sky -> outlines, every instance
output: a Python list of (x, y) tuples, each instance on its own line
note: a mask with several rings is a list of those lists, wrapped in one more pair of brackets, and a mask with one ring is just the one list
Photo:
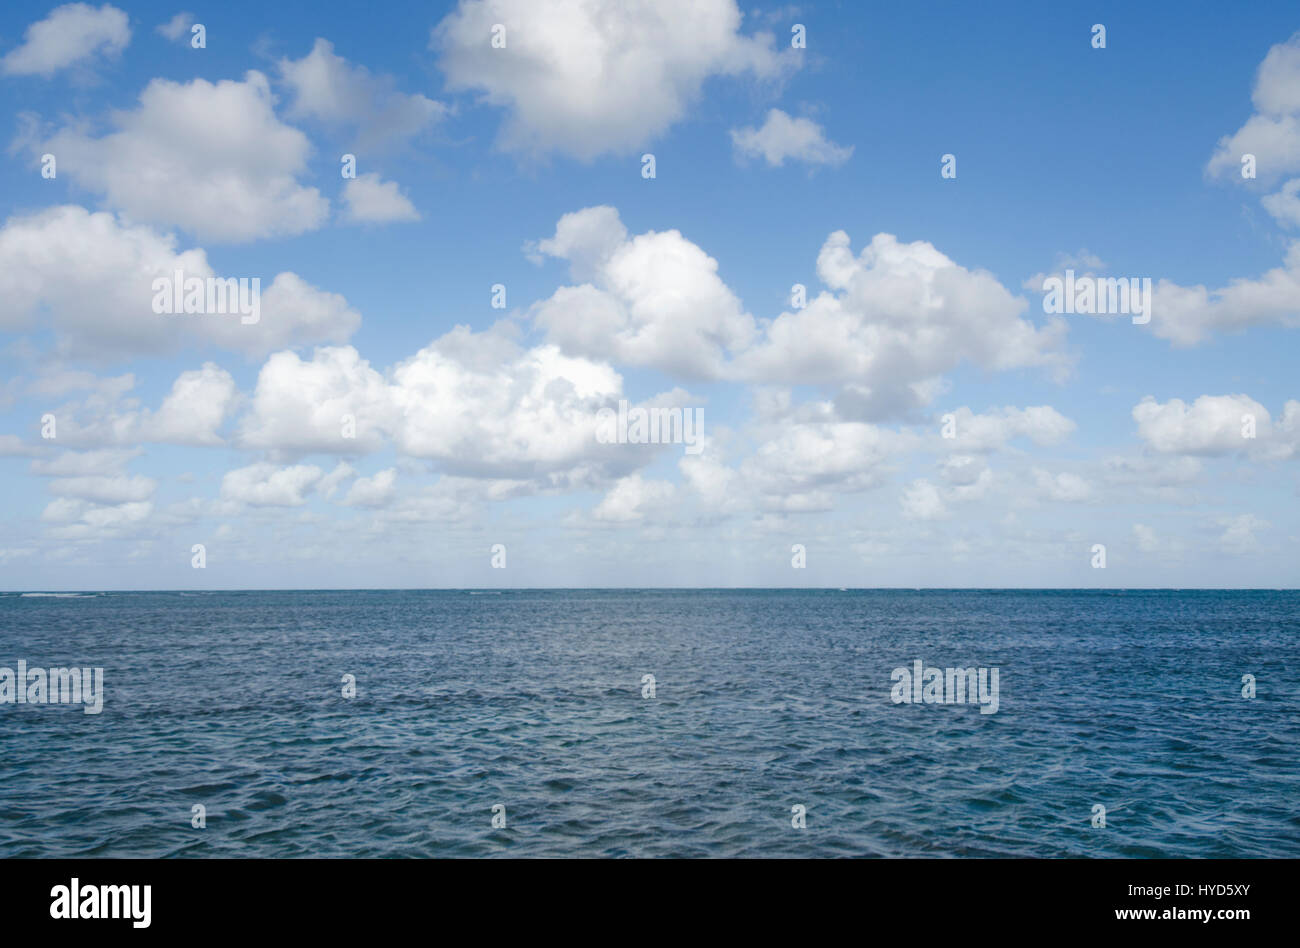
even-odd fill
[[(356, 4), (5, 4), (0, 13), (0, 590), (509, 587), (1295, 587), (1298, 544), (1300, 249), (1300, 12), (1294, 4), (1079, 3), (739, 4), (733, 0), (480, 0)], [(698, 421), (697, 439), (667, 428), (657, 444), (607, 436), (622, 402), (627, 419), (655, 409)], [(1132, 286), (1097, 310), (1051, 306), (1054, 283)], [(245, 308), (220, 306), (225, 280), (243, 281)]]

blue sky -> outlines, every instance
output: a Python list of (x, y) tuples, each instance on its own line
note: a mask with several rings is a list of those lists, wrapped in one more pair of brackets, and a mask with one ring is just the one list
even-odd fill
[[(0, 589), (442, 586), (1294, 586), (1300, 397), (1293, 385), (1300, 289), (1300, 38), (1295, 5), (1033, 4), (916, 4), (886, 11), (858, 4), (393, 2), (366, 16), (343, 4), (75, 4), (0, 10), (0, 125), (9, 131), (0, 186)], [(261, 280), (262, 316), (153, 313), (150, 281), (182, 264), (189, 273)], [(1150, 279), (1152, 319), (1044, 313), (1042, 280), (1069, 268), (1084, 276)], [(618, 403), (702, 408), (706, 448), (599, 444), (593, 418)], [(340, 177), (341, 155), (355, 154), (357, 180)], [(360, 435), (341, 438), (341, 415), (353, 415)], [(940, 176), (942, 155), (956, 156), (956, 178)], [(505, 309), (490, 306), (493, 284), (506, 287)], [(793, 284), (807, 286), (807, 308), (791, 303)], [(506, 546), (506, 567), (492, 568), (492, 545)], [(793, 25), (805, 26), (806, 48), (791, 48)]]

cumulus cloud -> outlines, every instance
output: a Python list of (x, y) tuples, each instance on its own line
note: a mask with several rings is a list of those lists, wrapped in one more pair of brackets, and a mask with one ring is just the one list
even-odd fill
[[(593, 0), (579, 4), (560, 0), (464, 0), (434, 29), (431, 40), (450, 89), (481, 92), (484, 102), (507, 110), (498, 145), (508, 150), (536, 153), (559, 151), (587, 161), (606, 152), (624, 152), (641, 146), (680, 120), (709, 77), (749, 75), (774, 80), (798, 65), (793, 49), (778, 54), (772, 34), (741, 35), (742, 15), (734, 0)], [(492, 48), (493, 27), (505, 26), (505, 48)]]
[(647, 515), (667, 508), (675, 493), (675, 486), (668, 481), (648, 480), (638, 473), (618, 480), (614, 486), (602, 499), (592, 511), (593, 520), (609, 523), (629, 523), (642, 521)]
[(726, 350), (747, 346), (754, 336), (755, 322), (717, 273), (718, 262), (677, 231), (649, 232), (629, 239), (615, 208), (595, 207), (563, 215), (554, 236), (535, 245), (541, 253), (569, 260), (574, 278), (589, 281), (562, 288), (529, 310), (537, 327), (568, 352), (625, 364), (651, 366), (689, 378), (715, 378), (722, 373)]
[(44, 19), (29, 26), (24, 35), (24, 43), (0, 59), (0, 71), (7, 75), (36, 75), (48, 77), (65, 68), (98, 56), (115, 57), (127, 46), (131, 35), (127, 14), (107, 3), (97, 8), (85, 3), (72, 3), (57, 7)]
[(1177, 397), (1162, 404), (1149, 395), (1133, 408), (1132, 415), (1138, 425), (1138, 435), (1153, 449), (1159, 452), (1197, 456), (1214, 456), (1247, 451), (1255, 443), (1244, 435), (1246, 415), (1253, 419), (1256, 438), (1267, 438), (1271, 430), (1271, 417), (1266, 408), (1246, 395), (1202, 395), (1189, 406)]
[(321, 469), (313, 465), (297, 465), (281, 468), (265, 461), (227, 472), (224, 476), (221, 485), (221, 498), (226, 501), (253, 506), (282, 507), (300, 506), (306, 503), (306, 496), (322, 477)]
[(0, 310), (0, 330), (23, 331), (40, 322), (54, 330), (61, 349), (71, 355), (89, 358), (170, 352), (182, 345), (212, 343), (256, 356), (287, 345), (346, 340), (360, 324), (360, 317), (341, 296), (316, 289), (292, 272), (280, 273), (262, 293), (260, 321), (246, 325), (239, 314), (161, 315), (153, 312), (154, 278), (173, 279), (175, 272), (204, 279), (216, 276), (202, 249), (178, 250), (175, 235), (158, 233), (148, 226), (123, 224), (110, 214), (68, 205), (9, 219), (0, 230), (0, 294), (7, 302)]
[(904, 243), (889, 234), (878, 234), (855, 258), (847, 234), (838, 230), (827, 239), (817, 259), (818, 276), (830, 290), (810, 299), (804, 308), (782, 313), (767, 327), (762, 341), (737, 357), (729, 376), (751, 381), (842, 386), (836, 400), (839, 411), (869, 420), (912, 414), (932, 397), (941, 376), (966, 361), (994, 371), (1031, 366), (1063, 367), (1064, 321), (1056, 319), (1041, 329), (1022, 317), (1027, 307), (1025, 299), (1011, 295), (989, 272), (962, 268), (925, 241)]
[(58, 157), (59, 171), (139, 222), (182, 229), (205, 241), (237, 242), (266, 237), (295, 235), (320, 227), (328, 216), (328, 202), (317, 189), (298, 182), (312, 147), (304, 134), (276, 118), (269, 82), (261, 72), (249, 71), (243, 81), (195, 79), (185, 84), (156, 78), (145, 88), (135, 109), (112, 112), (108, 119), (114, 130), (98, 138), (78, 125), (63, 128), (38, 147)]
[(1038, 365), (1062, 369), (1065, 322), (1058, 319), (1041, 329), (1021, 317), (1027, 305), (985, 272), (966, 270), (923, 241), (906, 245), (882, 233), (855, 259), (843, 231), (830, 235), (818, 258), (818, 274), (831, 289), (761, 328), (718, 274), (718, 262), (676, 230), (629, 236), (615, 209), (603, 205), (564, 215), (552, 237), (528, 246), (531, 255), (565, 258), (578, 285), (565, 286), (528, 310), (534, 324), (565, 351), (628, 365), (649, 366), (687, 378), (839, 387), (836, 405), (843, 415), (870, 421), (912, 414), (934, 396), (944, 374), (967, 360), (991, 371)]
[(951, 412), (953, 438), (944, 440), (952, 450), (983, 454), (998, 450), (1014, 439), (1023, 437), (1040, 446), (1054, 445), (1063, 441), (1077, 428), (1076, 423), (1050, 406), (1032, 406), (1022, 409), (1008, 406), (982, 414), (975, 414), (969, 407), (963, 406)]
[(260, 370), (249, 410), (240, 424), (240, 442), (243, 446), (294, 454), (320, 452), (359, 454), (377, 450), (384, 442), (384, 433), (392, 428), (392, 412), (387, 382), (352, 346), (317, 348), (309, 361), (288, 350), (271, 355)]
[(1259, 67), (1252, 96), (1256, 111), (1236, 133), (1221, 138), (1206, 168), (1207, 175), (1241, 181), (1242, 155), (1255, 154), (1259, 180), (1266, 181), (1300, 170), (1300, 32), (1285, 42), (1272, 47)]
[(445, 105), (419, 94), (407, 94), (396, 91), (394, 77), (372, 75), (365, 67), (351, 64), (334, 52), (333, 43), (318, 37), (311, 51), (300, 60), (282, 59), (279, 64), (281, 76), (294, 95), (289, 114), (293, 117), (316, 119), (327, 125), (347, 128), (356, 138), (356, 146), (368, 151), (407, 140), (441, 120), (449, 111)]
[[(128, 389), (97, 389), (81, 401), (64, 404), (55, 411), (58, 443), (71, 447), (104, 446), (129, 446), (148, 442), (184, 445), (220, 445), (225, 443), (219, 431), (239, 401), (235, 382), (229, 373), (212, 363), (205, 363), (201, 369), (182, 372), (156, 411), (141, 406), (138, 399), (123, 397)], [(117, 466), (134, 455), (106, 450), (60, 455), (57, 459), (33, 462), (34, 473), (70, 476), (91, 473), (102, 473), (111, 460), (117, 459)]]
[[(502, 331), (475, 332), (460, 326), (383, 372), (374, 368), (351, 347), (318, 348), (307, 361), (290, 352), (275, 354), (263, 365), (248, 413), (240, 425), (240, 444), (288, 456), (318, 452), (360, 455), (390, 443), (403, 455), (429, 461), (448, 475), (516, 481), (539, 489), (598, 484), (629, 473), (652, 458), (657, 446), (602, 445), (595, 436), (601, 408), (615, 408), (622, 393), (622, 378), (608, 365), (565, 354), (551, 344), (525, 349)], [(352, 418), (350, 434), (346, 433), (345, 416)]]
[(1217, 331), (1239, 331), (1253, 326), (1276, 325), (1291, 328), (1300, 327), (1300, 240), (1290, 244), (1282, 266), (1269, 270), (1257, 279), (1234, 278), (1225, 288), (1209, 289), (1203, 285), (1184, 287), (1162, 278), (1153, 286), (1150, 329), (1157, 335), (1179, 345), (1191, 345), (1201, 342)]
[(395, 468), (388, 468), (370, 477), (359, 478), (352, 485), (343, 501), (343, 505), (375, 508), (387, 506), (397, 496), (395, 487), (397, 472)]
[(400, 191), (396, 182), (383, 180), (377, 173), (367, 173), (346, 181), (342, 197), (345, 205), (344, 220), (355, 223), (378, 223), (420, 221), (420, 215), (412, 203)]
[(748, 157), (760, 157), (771, 166), (782, 167), (787, 160), (816, 165), (840, 165), (852, 155), (853, 148), (839, 146), (828, 140), (821, 126), (806, 118), (794, 118), (779, 109), (773, 108), (768, 113), (765, 121), (760, 128), (746, 127), (732, 130), (730, 134), (737, 154)]
[(234, 380), (230, 373), (212, 363), (205, 363), (201, 369), (183, 372), (177, 379), (156, 413), (143, 416), (140, 425), (141, 439), (176, 444), (219, 445), (225, 443), (218, 431), (236, 403), (238, 394)]
[(810, 422), (767, 426), (761, 431), (762, 440), (754, 452), (739, 467), (742, 483), (760, 495), (760, 502), (766, 509), (793, 511), (829, 510), (833, 507), (835, 494), (863, 491), (881, 485), (890, 470), (890, 464), (910, 442), (904, 435), (877, 426), (858, 422)]
[(139, 530), (148, 520), (153, 512), (153, 504), (146, 501), (136, 501), (115, 505), (99, 505), (83, 500), (71, 498), (59, 498), (48, 505), (42, 513), (42, 520), (55, 525), (50, 531), (52, 538), (78, 541), (102, 540), (117, 536), (128, 535)]

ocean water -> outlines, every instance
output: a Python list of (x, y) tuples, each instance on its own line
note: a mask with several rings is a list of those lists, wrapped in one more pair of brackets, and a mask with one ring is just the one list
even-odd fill
[[(103, 713), (56, 705), (0, 705), (0, 856), (482, 857), (487, 856), (677, 857), (940, 856), (1300, 857), (1300, 594), (1293, 591), (562, 591), (378, 591), (95, 594), (77, 598), (0, 595), (0, 666), (103, 666)], [(998, 712), (981, 715), (978, 705), (894, 704), (891, 671), (920, 660), (930, 666), (996, 666), (1000, 679)], [(1107, 807), (1106, 828), (1091, 826), (1094, 803)], [(195, 804), (206, 807), (207, 828), (190, 826)], [(1256, 675), (1257, 697), (1242, 697), (1244, 674)], [(505, 805), (506, 828), (490, 825), (495, 804)], [(356, 697), (342, 697), (344, 674), (356, 676)], [(793, 806), (806, 808), (806, 827), (792, 827)], [(646, 674), (657, 680), (654, 698), (641, 696)]]

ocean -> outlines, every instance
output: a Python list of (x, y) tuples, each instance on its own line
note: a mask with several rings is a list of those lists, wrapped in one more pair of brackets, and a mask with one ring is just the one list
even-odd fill
[[(70, 704), (0, 703), (0, 857), (1300, 857), (1300, 591), (484, 590), (468, 591), (113, 592), (72, 597), (0, 594), (0, 667), (103, 667), (102, 712)], [(895, 669), (911, 669), (925, 667), (997, 670), (998, 704), (896, 702)]]

